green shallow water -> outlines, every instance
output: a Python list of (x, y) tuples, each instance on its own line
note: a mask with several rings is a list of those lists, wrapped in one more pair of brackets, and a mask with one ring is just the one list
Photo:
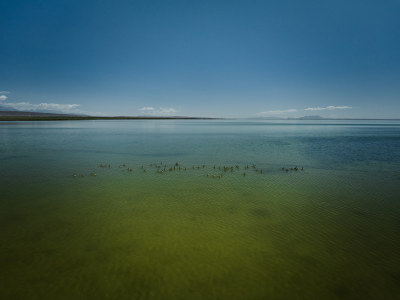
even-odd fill
[[(400, 169), (400, 123), (305, 122), (171, 121), (109, 121), (0, 123), (0, 266), (0, 297), (6, 299), (344, 299), (393, 299), (400, 295)], [(164, 174), (157, 174), (155, 164), (169, 166)], [(234, 172), (218, 170), (218, 166), (236, 166)], [(304, 171), (281, 171), (296, 166), (304, 166)], [(182, 170), (168, 171), (178, 161)], [(110, 164), (112, 168), (101, 168), (99, 164)], [(222, 179), (211, 177), (223, 173)], [(252, 164), (264, 173), (256, 172)]]

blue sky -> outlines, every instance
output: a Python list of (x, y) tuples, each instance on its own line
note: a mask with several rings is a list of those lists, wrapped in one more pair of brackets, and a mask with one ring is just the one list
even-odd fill
[(260, 1), (89, 1), (22, 1), (0, 1), (0, 107), (29, 110), (76, 112), (109, 115), (176, 115), (222, 117), (291, 117), (309, 115), (319, 115), (329, 117), (369, 117), (400, 118), (400, 0), (374, 1), (369, 0)]

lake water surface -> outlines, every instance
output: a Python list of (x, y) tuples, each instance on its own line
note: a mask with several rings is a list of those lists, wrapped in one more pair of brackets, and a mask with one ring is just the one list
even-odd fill
[(0, 299), (340, 299), (393, 299), (400, 296), (400, 121), (268, 121), (202, 120), (137, 120), (119, 121), (0, 122)]

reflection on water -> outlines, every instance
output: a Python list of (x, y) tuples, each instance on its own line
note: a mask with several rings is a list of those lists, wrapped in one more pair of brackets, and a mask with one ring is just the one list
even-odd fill
[(400, 188), (400, 123), (300, 122), (177, 121), (102, 121), (1, 123), (0, 128), (0, 264), (0, 297), (6, 299), (91, 299), (107, 298), (118, 299), (205, 299), (355, 299), (394, 299), (400, 292), (400, 206), (398, 199)]

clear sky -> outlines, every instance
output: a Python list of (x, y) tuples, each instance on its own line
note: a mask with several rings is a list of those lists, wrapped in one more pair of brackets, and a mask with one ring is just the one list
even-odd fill
[(319, 115), (329, 117), (371, 117), (400, 118), (400, 0), (343, 0), (217, 1), (150, 1), (112, 1), (90, 0), (40, 1), (0, 0), (0, 108), (76, 112), (109, 115), (176, 115), (222, 117), (249, 117), (264, 116), (292, 117), (308, 115)]

